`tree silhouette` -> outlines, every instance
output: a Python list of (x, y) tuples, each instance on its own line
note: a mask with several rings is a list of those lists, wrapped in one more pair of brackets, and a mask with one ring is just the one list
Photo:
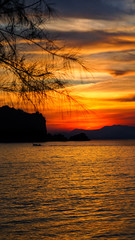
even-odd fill
[[(55, 40), (52, 40), (44, 26), (53, 15), (55, 12), (52, 7), (52, 5), (50, 5), (44, 0), (31, 0), (27, 1), (23, 0), (0, 0), (0, 70), (3, 74), (0, 80), (0, 91), (16, 93), (17, 94), (28, 101), (33, 102), (33, 98), (39, 101), (44, 97), (46, 97), (48, 91), (59, 92), (58, 88), (59, 89), (64, 89), (61, 93), (68, 95), (65, 91), (65, 81), (60, 78), (60, 74), (61, 70), (66, 72), (73, 67), (74, 63), (84, 68), (85, 68), (83, 64), (80, 60), (75, 54), (69, 53), (65, 53), (60, 46), (56, 45)], [(44, 53), (44, 64), (40, 65), (33, 61), (28, 60), (28, 56), (22, 48), (23, 43), (27, 49), (27, 45), (30, 47), (36, 48)]]

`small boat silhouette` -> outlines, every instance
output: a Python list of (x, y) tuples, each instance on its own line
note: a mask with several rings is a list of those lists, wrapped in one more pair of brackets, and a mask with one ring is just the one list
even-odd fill
[(33, 143), (33, 146), (41, 146), (41, 144)]

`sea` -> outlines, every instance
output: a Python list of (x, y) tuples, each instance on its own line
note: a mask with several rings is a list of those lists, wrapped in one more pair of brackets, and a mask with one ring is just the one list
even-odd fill
[(0, 144), (0, 240), (39, 240), (43, 239), (48, 240), (107, 240), (126, 240), (135, 239), (135, 140), (110, 140), (106, 141), (70, 142), (53, 142), (41, 143), (41, 146), (35, 145), (31, 143)]

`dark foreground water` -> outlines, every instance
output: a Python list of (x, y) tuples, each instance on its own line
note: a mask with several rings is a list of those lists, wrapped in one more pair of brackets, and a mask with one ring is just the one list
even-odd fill
[(35, 147), (30, 144), (0, 144), (0, 174), (1, 172), (0, 195), (1, 212), (0, 219), (0, 239), (5, 240), (25, 240), (34, 239), (38, 240), (42, 239), (49, 240), (77, 240), (94, 239), (107, 240), (105, 239), (122, 240), (135, 239), (135, 145), (135, 141), (89, 141), (91, 142), (44, 143), (43, 146)]

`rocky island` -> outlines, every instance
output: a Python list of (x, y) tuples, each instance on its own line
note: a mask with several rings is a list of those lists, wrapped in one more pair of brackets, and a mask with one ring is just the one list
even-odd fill
[(27, 113), (20, 109), (16, 110), (15, 108), (11, 108), (8, 106), (4, 106), (0, 108), (0, 142), (41, 142), (46, 141), (47, 136), (46, 121), (42, 114), (38, 112), (34, 113)]

